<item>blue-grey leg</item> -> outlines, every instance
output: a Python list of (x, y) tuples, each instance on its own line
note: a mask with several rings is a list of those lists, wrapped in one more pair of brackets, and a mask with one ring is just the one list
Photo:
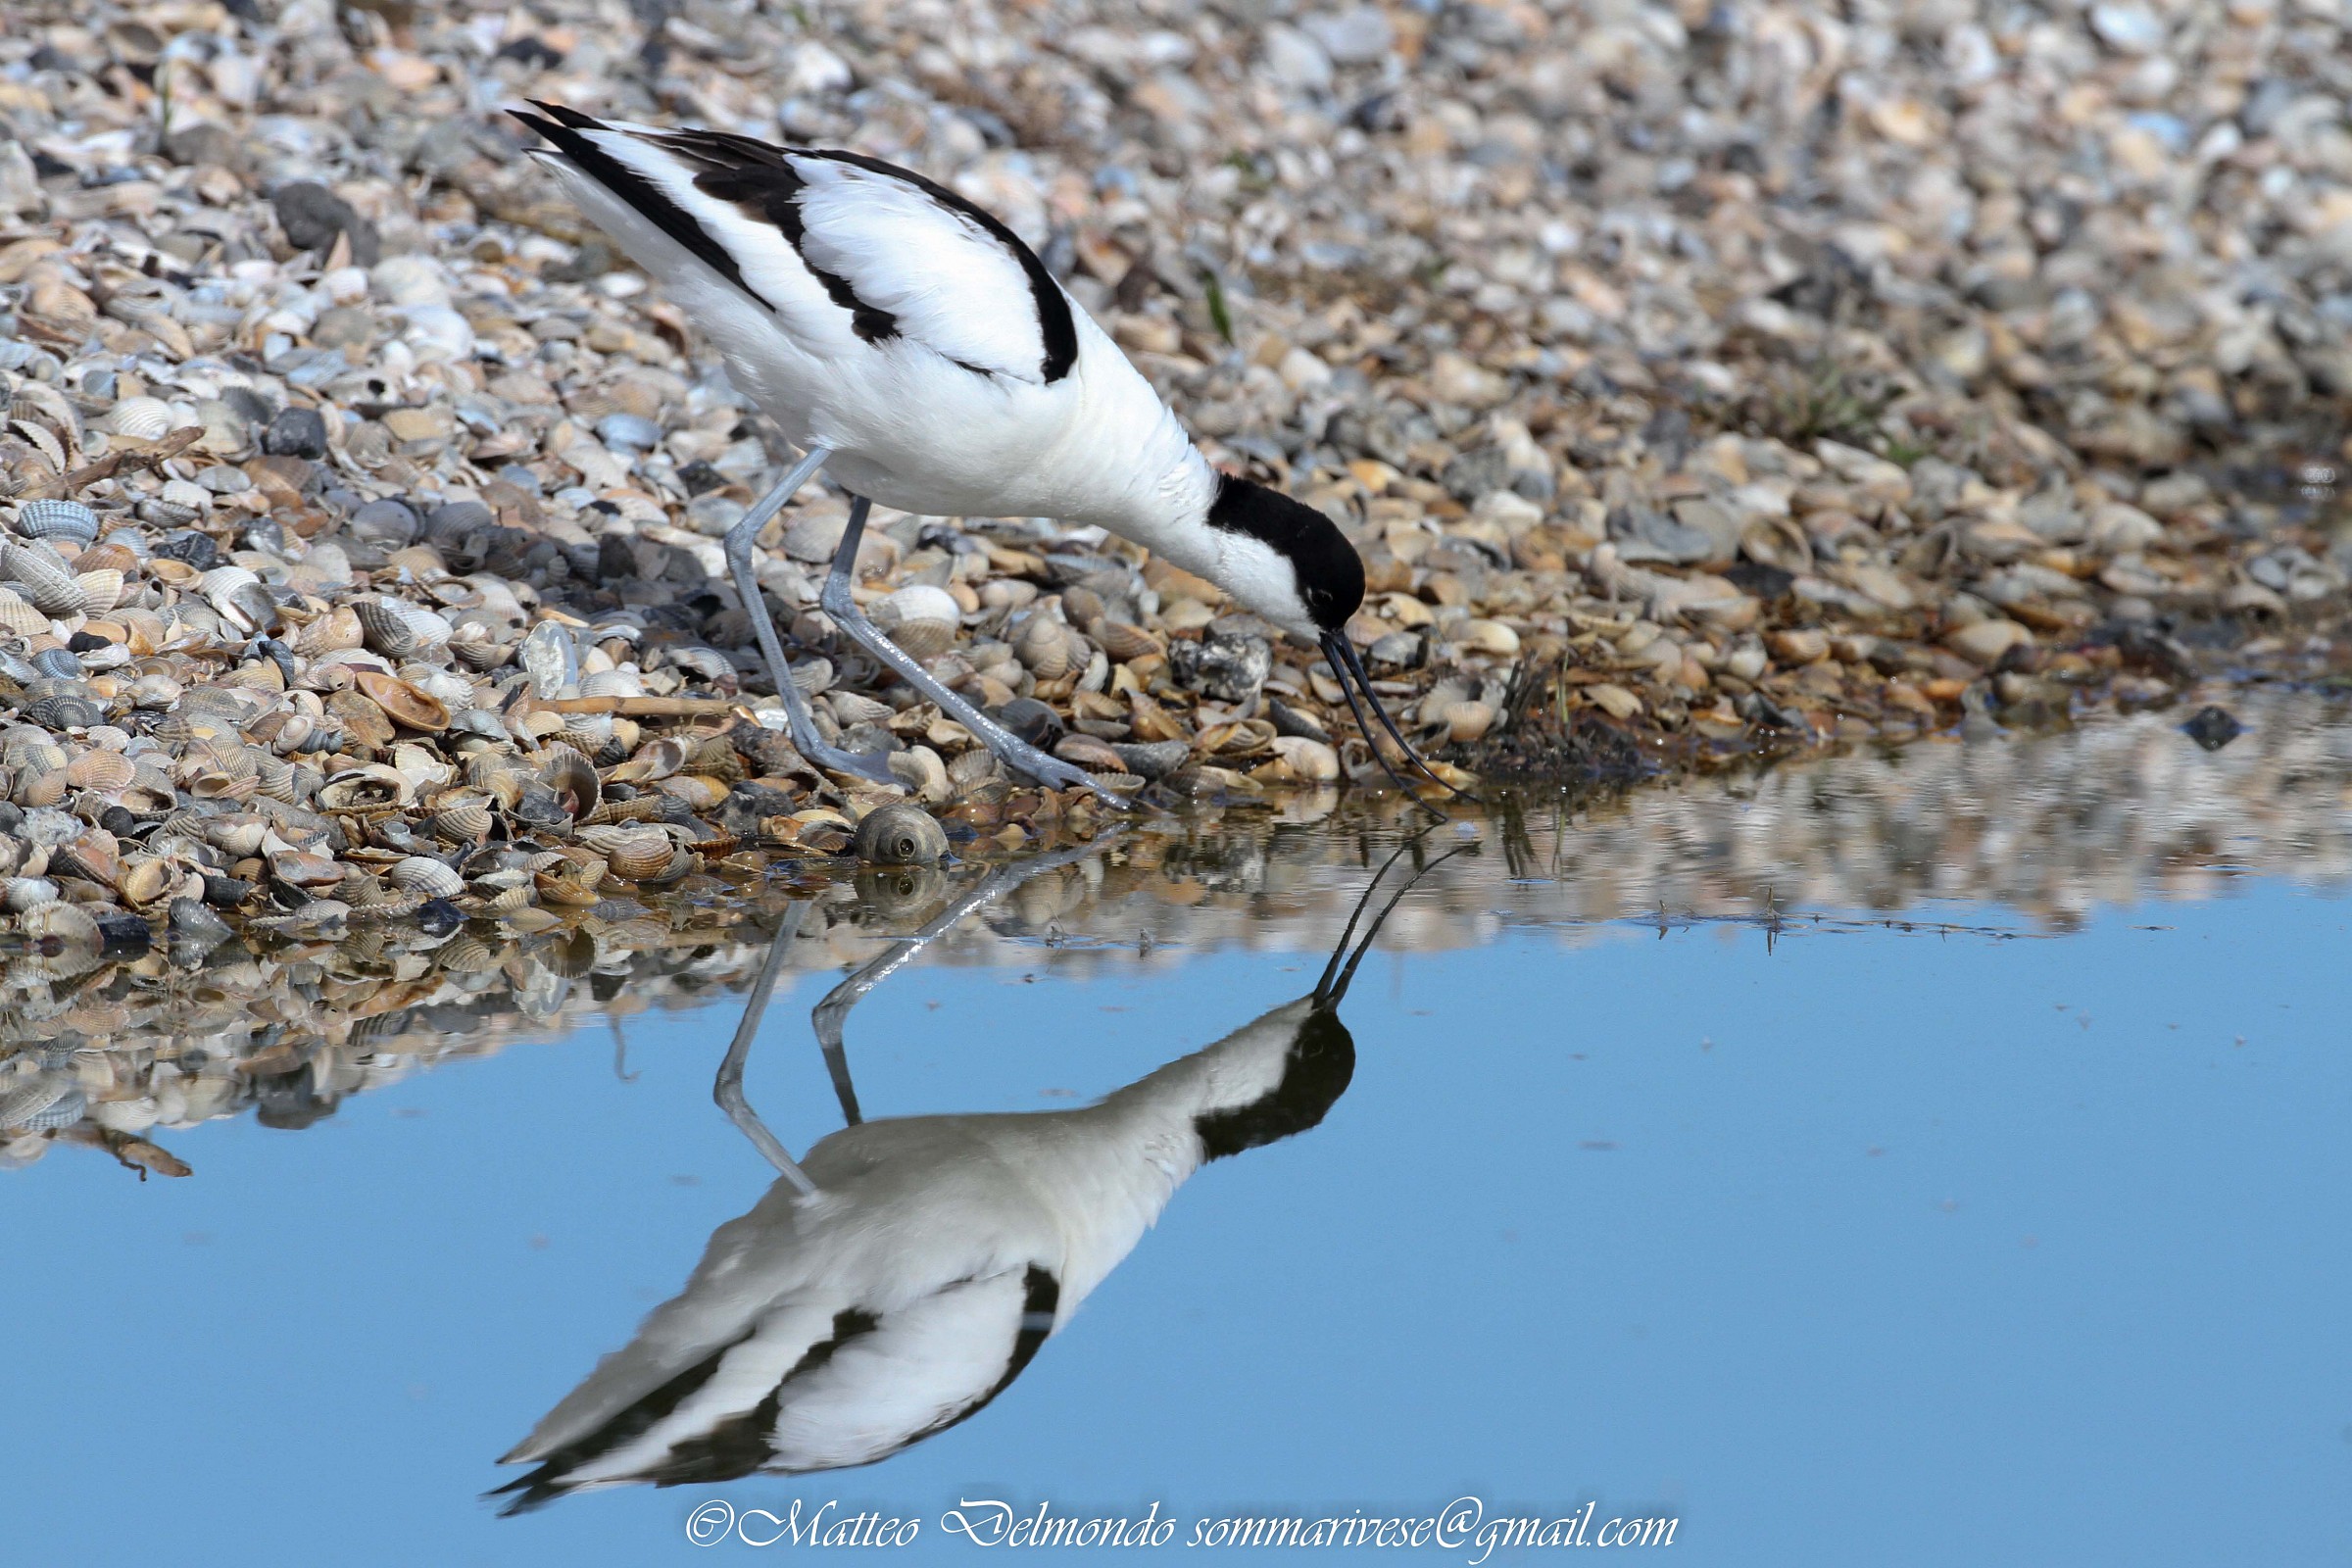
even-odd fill
[(733, 1041), (718, 1070), (713, 1085), (713, 1100), (768, 1162), (805, 1198), (813, 1197), (818, 1190), (749, 1104), (742, 1086), (748, 1054), (793, 941), (797, 936), (807, 908), (806, 901), (795, 901), (785, 911), (769, 953), (746, 1002)]
[(993, 869), (915, 932), (851, 973), (818, 1003), (810, 1017), (846, 1121), (853, 1126), (861, 1120), (846, 1054), (845, 1032), (848, 1014), (862, 999), (971, 913), (1040, 874), (1087, 859), (1104, 849), (1127, 830), (1116, 823), (1087, 843), (1037, 856)]
[(799, 464), (724, 535), (724, 551), (735, 585), (756, 633), (765, 664), (787, 713), (790, 734), (796, 749), (813, 765), (836, 772), (846, 772), (887, 783), (896, 782), (884, 757), (874, 754), (853, 754), (827, 744), (820, 737), (807, 700), (791, 679), (790, 667), (758, 582), (755, 564), (756, 536), (832, 454), (824, 446), (812, 446)]
[(1116, 808), (1129, 809), (1127, 800), (1098, 783), (1086, 770), (1048, 754), (1017, 737), (929, 673), (918, 661), (895, 645), (857, 606), (852, 591), (854, 566), (869, 506), (865, 498), (854, 497), (846, 530), (820, 597), (820, 605), (839, 629), (900, 675), (914, 689), (970, 731), (999, 758), (1028, 776), (1054, 789), (1086, 788)]

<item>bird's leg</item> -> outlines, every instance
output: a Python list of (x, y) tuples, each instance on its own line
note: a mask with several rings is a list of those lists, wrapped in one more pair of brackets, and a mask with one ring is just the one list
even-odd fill
[(820, 606), (842, 631), (981, 740), (996, 757), (1040, 782), (1055, 789), (1087, 788), (1117, 808), (1127, 808), (1127, 801), (1095, 781), (1084, 769), (1050, 755), (1020, 739), (929, 673), (918, 661), (895, 645), (856, 605), (852, 591), (854, 565), (869, 504), (863, 497), (853, 499), (849, 522), (820, 597)]
[(750, 1106), (742, 1086), (748, 1054), (793, 941), (797, 937), (807, 906), (804, 901), (796, 901), (788, 906), (761, 970), (751, 991), (734, 1037), (713, 1082), (713, 1100), (742, 1133), (804, 1198), (813, 1197), (818, 1189)]
[(821, 740), (807, 699), (791, 678), (791, 671), (757, 578), (755, 563), (756, 539), (762, 527), (818, 469), (831, 454), (830, 449), (813, 444), (800, 463), (724, 535), (724, 551), (737, 590), (752, 623), (770, 676), (785, 709), (793, 745), (810, 764), (833, 771), (850, 773), (887, 783), (896, 781), (882, 756), (848, 753)]
[(846, 1056), (845, 1030), (848, 1013), (867, 995), (969, 914), (1043, 872), (1079, 861), (1102, 849), (1126, 830), (1115, 825), (1087, 843), (1031, 858), (991, 871), (912, 934), (854, 971), (823, 998), (812, 1011), (811, 1019), (846, 1120), (854, 1125), (861, 1120)]

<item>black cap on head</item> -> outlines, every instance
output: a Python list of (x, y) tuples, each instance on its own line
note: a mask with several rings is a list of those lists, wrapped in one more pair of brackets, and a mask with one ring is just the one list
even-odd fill
[(1210, 527), (1258, 539), (1292, 563), (1299, 595), (1314, 624), (1328, 632), (1343, 627), (1363, 602), (1365, 582), (1362, 562), (1354, 548), (1325, 514), (1271, 489), (1222, 472), (1206, 520)]

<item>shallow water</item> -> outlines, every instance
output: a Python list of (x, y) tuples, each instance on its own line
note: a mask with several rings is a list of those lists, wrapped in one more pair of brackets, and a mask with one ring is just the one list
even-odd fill
[[(11, 977), (0, 1105), (49, 1104), (3, 1130), (14, 1416), (0, 1441), (13, 1556), (28, 1561), (642, 1562), (680, 1552), (722, 1501), (755, 1541), (824, 1505), (918, 1521), (917, 1561), (975, 1550), (943, 1518), (1150, 1516), (1216, 1541), (1241, 1518), (1419, 1518), (1475, 1497), (1487, 1515), (1675, 1519), (1672, 1561), (2126, 1563), (2338, 1560), (2351, 1548), (2352, 1327), (2344, 1317), (2352, 1111), (2352, 728), (2308, 699), (2247, 700), (2248, 734), (2206, 754), (2156, 713), (2053, 736), (1935, 744), (1587, 803), (1524, 800), (1428, 834), (1389, 873), (1365, 919), (1422, 863), (1337, 1010), (1349, 1039), (1298, 1050), (1298, 1012), (1128, 1095), (1129, 1121), (1066, 1116), (1304, 996), (1409, 820), (1377, 807), (1147, 827), (1004, 891), (879, 983), (846, 1017), (843, 1063), (893, 1191), (832, 1228), (801, 1213), (755, 1144), (711, 1104), (711, 1081), (762, 964), (780, 966), (744, 1080), (752, 1108), (795, 1156), (845, 1121), (808, 1013), (843, 976), (981, 885), (975, 870), (903, 888), (677, 915), (673, 941), (618, 947), (563, 933), (482, 956), (312, 950), (262, 975)], [(968, 1149), (909, 1148), (908, 1116), (1049, 1111), (1097, 1170), (1185, 1177), (1139, 1241), (1074, 1177), (1041, 1200), (1097, 1257), (1063, 1261), (1052, 1338), (1023, 1337), (1024, 1275), (985, 1300), (940, 1241), (1011, 1225)], [(761, 1202), (741, 1266), (806, 1306), (762, 1383), (742, 1304), (705, 1283), (656, 1325), (689, 1378), (655, 1422), (644, 1374), (590, 1423), (610, 1455), (641, 1448), (685, 1484), (586, 1490), (502, 1519), (497, 1459), (682, 1290), (717, 1230)], [(887, 1449), (986, 1394), (1031, 1348), (1015, 1379), (967, 1418), (860, 1468), (714, 1481), (766, 1427), (725, 1422), (791, 1371), (801, 1454)], [(919, 1345), (849, 1315), (896, 1278), (970, 1298)], [(1190, 1172), (1191, 1076), (1221, 1080), (1232, 1154)], [(1452, 1512), (1446, 1547), (1337, 1555), (1472, 1562), (1485, 1548)], [(140, 1182), (105, 1151), (164, 1149), (193, 1174)]]

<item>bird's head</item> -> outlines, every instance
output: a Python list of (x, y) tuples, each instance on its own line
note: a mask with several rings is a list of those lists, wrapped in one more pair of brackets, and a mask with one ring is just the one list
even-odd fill
[(1291, 632), (1317, 642), (1344, 627), (1362, 602), (1365, 584), (1363, 563), (1352, 545), (1325, 514), (1267, 487), (1221, 473), (1206, 519), (1209, 527), (1232, 537), (1235, 547), (1229, 555), (1237, 580), (1226, 585), (1244, 605)]
[(1364, 711), (1367, 707), (1412, 768), (1455, 794), (1467, 793), (1439, 777), (1402, 735), (1381, 702), (1345, 628), (1362, 603), (1365, 589), (1364, 564), (1352, 545), (1326, 514), (1276, 491), (1222, 472), (1205, 520), (1210, 528), (1233, 537), (1224, 586), (1241, 603), (1290, 632), (1314, 642), (1322, 649), (1348, 701), (1375, 760), (1400, 788), (1413, 788), (1382, 753)]

